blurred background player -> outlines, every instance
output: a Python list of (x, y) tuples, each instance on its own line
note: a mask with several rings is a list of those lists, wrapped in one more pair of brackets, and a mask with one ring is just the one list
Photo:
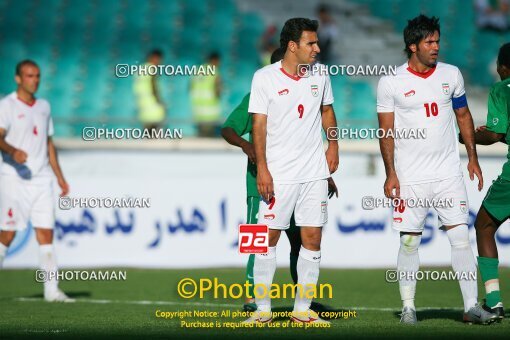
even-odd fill
[[(250, 93), (248, 93), (239, 105), (228, 117), (222, 128), (222, 136), (230, 144), (240, 147), (248, 157), (246, 177), (247, 207), (247, 224), (256, 224), (259, 207), (260, 196), (257, 189), (256, 178), (257, 171), (255, 151), (253, 146), (252, 125), (252, 116), (248, 111)], [(290, 257), (290, 270), (292, 279), (295, 285), (298, 279), (296, 269), (301, 243), (300, 233), (292, 216), (289, 229), (285, 230), (291, 246)], [(244, 311), (255, 311), (257, 308), (254, 297), (253, 290), (253, 268), (255, 255), (250, 253), (246, 271), (246, 279), (251, 285), (251, 289), (243, 307)], [(278, 48), (271, 55), (270, 63), (272, 64), (281, 60), (285, 54), (285, 50)], [(338, 198), (338, 190), (331, 176), (328, 180), (328, 196), (331, 198), (334, 193)], [(313, 301), (310, 308), (316, 312), (323, 309), (322, 305)], [(249, 140), (247, 141), (240, 136), (249, 134)]]
[(269, 25), (266, 29), (264, 33), (261, 38), (260, 45), (260, 63), (262, 67), (267, 65), (272, 64), (271, 59), (272, 55), (277, 51), (278, 47), (278, 38), (277, 29), (275, 25)]
[(474, 0), (474, 6), (476, 10), (476, 22), (477, 26), (481, 29), (492, 30), (499, 32), (503, 32), (507, 31), (510, 27), (509, 21), (510, 9), (510, 1), (506, 0)]
[[(136, 99), (140, 121), (145, 129), (155, 130), (162, 128), (165, 120), (165, 107), (161, 99), (157, 83), (157, 75), (147, 75), (136, 75), (134, 82), (134, 91)], [(145, 65), (160, 65), (163, 57), (163, 53), (161, 50), (155, 49), (148, 54)]]
[(333, 54), (335, 41), (338, 39), (338, 28), (330, 12), (330, 8), (326, 5), (322, 4), (318, 7), (317, 12), (320, 24), (318, 31), (318, 36), (320, 44), (321, 52), (319, 55), (319, 59), (321, 63), (327, 64), (331, 63), (335, 59)]
[[(476, 264), (469, 242), (467, 196), (461, 168), (454, 120), (455, 116), (466, 147), (469, 160), (468, 169), (471, 180), (477, 175), (479, 181), (478, 190), (483, 188), (483, 180), (476, 151), (473, 122), (467, 103), (462, 76), (458, 68), (452, 65), (437, 62), (440, 33), (439, 19), (421, 15), (409, 21), (404, 31), (405, 50), (409, 60), (398, 68), (396, 75), (381, 77), (377, 92), (377, 109), (380, 126), (383, 130), (423, 128), (427, 131), (427, 139), (407, 139), (380, 138), (380, 146), (387, 176), (384, 186), (385, 197), (403, 198), (402, 204), (394, 209), (393, 228), (400, 231), (400, 246), (397, 264), (398, 272), (412, 276), (400, 278), (399, 282), (401, 298), (403, 302), (401, 323), (413, 324), (417, 322), (414, 302), (416, 285), (414, 277), (419, 268), (418, 248), (429, 207), (405, 207), (405, 199), (454, 199), (454, 206), (440, 205), (434, 207), (450, 241), (453, 270), (458, 273), (476, 273)], [(495, 315), (486, 311), (477, 302), (477, 280), (459, 279), (464, 303), (464, 322), (484, 323), (495, 322)]]
[(58, 281), (50, 272), (56, 275), (57, 267), (53, 246), (54, 204), (52, 170), (62, 191), (61, 195), (67, 195), (69, 188), (60, 168), (55, 147), (52, 141), (53, 129), (49, 103), (43, 99), (34, 97), (40, 82), (40, 70), (36, 63), (30, 60), (24, 60), (17, 64), (15, 79), (18, 89), (0, 101), (0, 148), (3, 159), (0, 172), (0, 268), (7, 250), (14, 238), (16, 231), (25, 229), (30, 220), (34, 228), (39, 246), (40, 267), (49, 279), (44, 282), (44, 297), (46, 301), (73, 302), (58, 287)]
[(222, 87), (221, 78), (219, 73), (220, 55), (216, 52), (210, 54), (207, 62), (205, 66), (210, 65), (215, 66), (215, 74), (197, 75), (191, 78), (190, 91), (191, 104), (194, 121), (196, 125), (199, 137), (217, 137), (219, 133), (221, 114), (221, 99)]
[(338, 145), (336, 141), (329, 141), (328, 150), (324, 153), (321, 131), (336, 126), (336, 118), (332, 107), (333, 99), (329, 75), (313, 74), (306, 78), (301, 78), (297, 69), (299, 64), (311, 64), (315, 62), (320, 51), (317, 36), (318, 21), (301, 18), (287, 19), (280, 36), (280, 48), (286, 49), (283, 60), (258, 70), (253, 78), (248, 112), (253, 115), (253, 137), (257, 169), (257, 188), (261, 197), (259, 209), (258, 223), (269, 225), (269, 245), (267, 254), (256, 254), (253, 273), (256, 290), (255, 294), (257, 310), (245, 323), (271, 322), (271, 298), (264, 291), (268, 292), (276, 269), (276, 246), (282, 230), (289, 229), (292, 213), (300, 230), (302, 243), (297, 264), (298, 283), (303, 289), (297, 292), (291, 321), (302, 323), (326, 323), (310, 309), (311, 299), (306, 292), (317, 283), (321, 256), (320, 248), (322, 228), (327, 221), (328, 178), (338, 168)]
[[(503, 166), (501, 175), (493, 182), (486, 195), (478, 212), (475, 223), (478, 251), (478, 265), (485, 287), (486, 295), (485, 308), (498, 316), (500, 322), (504, 317), (504, 313), (502, 299), (500, 294), (498, 264), (499, 265), (497, 245), (495, 239), (496, 232), (501, 224), (510, 217), (510, 147), (507, 156), (507, 161)], [(500, 141), (509, 144), (510, 140), (509, 128), (510, 116), (510, 42), (500, 48), (497, 60), (497, 70), (501, 81), (492, 86), (490, 92), (488, 101), (487, 125), (476, 129), (475, 138), (476, 143), (482, 145), (490, 145)]]

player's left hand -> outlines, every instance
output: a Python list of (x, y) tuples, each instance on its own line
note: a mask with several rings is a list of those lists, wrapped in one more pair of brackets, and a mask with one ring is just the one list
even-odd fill
[(482, 171), (477, 160), (473, 161), (469, 161), (468, 166), (467, 166), (470, 178), (473, 182), (474, 178), (474, 175), (476, 175), (479, 181), (478, 186), (478, 190), (481, 191), (483, 187), (483, 178)]
[(250, 162), (254, 164), (256, 164), (256, 155), (254, 147), (252, 143), (246, 142), (242, 147), (243, 152), (247, 155)]
[(330, 177), (327, 179), (328, 183), (328, 197), (331, 198), (334, 196), (332, 195), (336, 195), (337, 198), (338, 196), (338, 189), (332, 177)]
[(66, 196), (69, 192), (69, 185), (65, 180), (64, 178), (58, 178), (58, 184), (62, 190), (60, 196)]
[[(482, 126), (480, 126), (475, 129), (475, 133), (482, 132), (482, 131), (486, 131), (486, 126), (484, 125)], [(464, 144), (464, 141), (460, 132), (458, 134), (458, 139), (461, 144)]]
[(338, 147), (334, 147), (330, 144), (326, 152), (326, 158), (330, 174), (333, 174), (338, 168), (339, 162), (339, 158)]

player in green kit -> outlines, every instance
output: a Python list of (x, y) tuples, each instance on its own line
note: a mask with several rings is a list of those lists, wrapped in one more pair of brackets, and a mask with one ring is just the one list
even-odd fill
[[(252, 116), (248, 112), (250, 93), (248, 93), (241, 102), (228, 117), (222, 128), (222, 136), (230, 144), (240, 147), (248, 157), (248, 161), (246, 177), (247, 195), (247, 224), (256, 224), (260, 198), (256, 183), (257, 171), (255, 154), (252, 137)], [(291, 246), (290, 257), (290, 268), (292, 280), (296, 284), (298, 279), (296, 266), (301, 246), (301, 241), (300, 230), (296, 226), (294, 220), (292, 216), (290, 228), (285, 230)], [(246, 273), (246, 279), (252, 286), (250, 293), (251, 298), (247, 298), (246, 302), (242, 308), (246, 311), (255, 311), (257, 308), (253, 296), (253, 269), (255, 256), (251, 254), (248, 261)], [(328, 189), (330, 199), (335, 193), (338, 198), (338, 190), (332, 178), (328, 178)], [(271, 57), (271, 63), (275, 63), (283, 58), (285, 51), (277, 48), (273, 53)], [(311, 309), (315, 310), (324, 308), (320, 304), (312, 303)], [(249, 141), (247, 141), (240, 136), (249, 134)]]
[[(495, 234), (499, 226), (510, 217), (510, 148), (507, 156), (508, 160), (503, 166), (502, 173), (493, 183), (486, 194), (476, 218), (475, 224), (478, 252), (478, 265), (486, 292), (486, 300), (483, 308), (497, 315), (500, 322), (504, 317), (504, 311), (499, 287), (498, 258), (497, 246), (495, 240)], [(501, 47), (498, 54), (497, 69), (501, 81), (495, 84), (491, 88), (488, 100), (488, 112), (486, 126), (478, 127), (475, 134), (476, 144), (485, 145), (490, 145), (500, 141), (509, 144), (510, 136), (510, 42)]]

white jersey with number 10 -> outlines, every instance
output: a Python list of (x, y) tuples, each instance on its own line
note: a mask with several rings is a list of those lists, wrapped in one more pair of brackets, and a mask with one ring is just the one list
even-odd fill
[(458, 68), (452, 65), (440, 63), (425, 73), (418, 73), (412, 70), (407, 63), (398, 67), (396, 75), (382, 77), (379, 82), (377, 93), (377, 113), (383, 113), (394, 112), (394, 126), (396, 130), (424, 129), (426, 137), (419, 136), (413, 139), (395, 138), (395, 152), (394, 156), (397, 175), (401, 185), (435, 182), (453, 177), (462, 176), (460, 162), (454, 111), (452, 105), (452, 98), (459, 98), (465, 94), (463, 78)]

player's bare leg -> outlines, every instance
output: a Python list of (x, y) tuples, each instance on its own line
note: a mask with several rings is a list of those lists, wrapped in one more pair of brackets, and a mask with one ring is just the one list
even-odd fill
[(254, 292), (257, 309), (250, 318), (244, 321), (246, 323), (256, 323), (254, 322), (266, 323), (272, 321), (271, 310), (271, 299), (269, 295), (270, 288), (273, 281), (274, 274), (276, 269), (276, 246), (281, 234), (281, 230), (275, 229), (269, 229), (269, 245), (267, 254), (255, 254), (255, 261), (253, 271), (254, 283), (255, 285)]
[(476, 218), (475, 225), (478, 252), (480, 256), (492, 258), (498, 258), (498, 252), (496, 243), (495, 239), (495, 235), (498, 228), (501, 224), (501, 222), (495, 220), (490, 216), (485, 208), (481, 206)]
[(289, 240), (291, 250), (290, 251), (290, 271), (292, 280), (296, 285), (298, 278), (297, 271), (296, 266), (297, 268), (297, 263), (302, 242), (301, 239), (300, 231), (297, 227), (293, 227), (297, 229), (292, 229), (292, 225), (291, 227), (285, 231), (287, 236)]
[(58, 268), (57, 268), (53, 245), (53, 230), (51, 229), (41, 228), (35, 227), (36, 239), (40, 246), (39, 252), (40, 260), (40, 269), (46, 272), (46, 280), (44, 283), (44, 297), (46, 301), (53, 302), (74, 302), (74, 300), (70, 298), (58, 288), (58, 281), (56, 275)]
[(40, 228), (36, 227), (35, 229), (37, 242), (41, 245), (51, 245), (53, 242), (53, 230), (49, 229)]
[(8, 248), (15, 236), (16, 231), (0, 231), (0, 268), (2, 268), (3, 264), (3, 260), (5, 259), (6, 253)]
[(498, 221), (492, 217), (482, 205), (479, 210), (475, 223), (478, 252), (479, 256), (478, 261), (481, 276), (485, 286), (486, 294), (484, 309), (496, 314), (499, 322), (504, 318), (504, 311), (499, 287), (498, 258), (498, 252), (495, 237), (496, 232), (502, 222)]
[(308, 297), (307, 293), (311, 286), (316, 286), (319, 275), (321, 254), (320, 247), (322, 235), (322, 228), (318, 227), (301, 227), (301, 233), (302, 245), (300, 251), (297, 265), (298, 279), (298, 290), (296, 293), (294, 308), (291, 320), (294, 322), (319, 323), (328, 323), (328, 321), (322, 320), (315, 312), (310, 309), (312, 298)]
[(414, 304), (416, 288), (416, 274), (419, 269), (419, 256), (418, 249), (421, 242), (421, 237), (422, 233), (410, 232), (400, 232), (400, 245), (397, 262), (397, 269), (398, 273), (405, 273), (405, 275), (398, 275), (399, 279), (399, 288), (403, 306), (400, 323), (408, 324), (417, 324), (416, 309)]

